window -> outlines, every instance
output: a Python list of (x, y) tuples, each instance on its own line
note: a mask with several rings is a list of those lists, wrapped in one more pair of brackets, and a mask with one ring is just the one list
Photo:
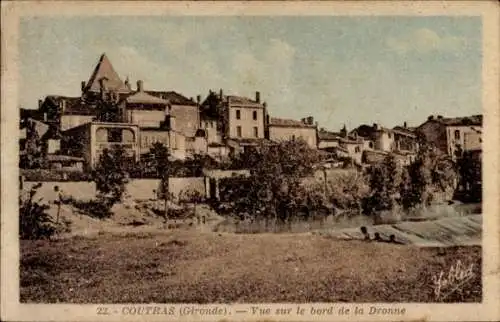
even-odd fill
[(253, 120), (257, 120), (257, 111), (253, 111)]
[(241, 119), (241, 115), (240, 110), (236, 110), (236, 119), (239, 119), (237, 120)]
[(357, 146), (355, 148), (355, 153), (359, 153), (360, 152), (360, 148), (361, 147)]
[(242, 136), (242, 131), (241, 126), (237, 126), (236, 131), (237, 129), (237, 136), (240, 137)]
[(123, 132), (123, 142), (128, 143), (134, 143), (135, 139), (135, 136), (133, 131), (129, 129), (124, 129)]
[(122, 142), (122, 129), (118, 128), (110, 128), (108, 131), (108, 142), (118, 143)]
[(459, 130), (455, 130), (454, 134), (455, 138), (455, 140), (460, 140), (460, 132)]
[(296, 140), (296, 136), (294, 135), (292, 135), (291, 138), (291, 140), (294, 140), (292, 141)]
[(369, 142), (369, 148), (373, 149), (373, 142)]
[(253, 127), (254, 137), (258, 137), (258, 127)]
[(106, 128), (98, 128), (96, 132), (96, 141), (99, 142), (107, 142), (108, 132)]

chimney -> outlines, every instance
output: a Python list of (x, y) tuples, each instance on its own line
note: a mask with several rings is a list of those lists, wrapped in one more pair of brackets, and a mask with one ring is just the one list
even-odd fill
[(220, 98), (222, 101), (223, 97), (223, 91), (224, 90), (220, 89)]
[(81, 91), (83, 92), (85, 88), (86, 84), (85, 80), (84, 82), (83, 80), (81, 83)]
[(129, 82), (129, 77), (127, 76), (125, 81), (124, 83), (128, 90), (131, 90), (130, 81)]
[(259, 103), (260, 103), (260, 92), (258, 91), (256, 91), (255, 98), (256, 102)]
[(143, 82), (142, 80), (138, 80), (137, 83), (137, 92), (143, 92), (144, 90), (143, 86)]
[(405, 121), (403, 127), (404, 125), (405, 130), (407, 127), (407, 122)]
[(175, 117), (171, 115), (166, 116), (168, 117), (168, 123), (169, 129), (170, 131), (174, 131), (176, 130)]
[(197, 95), (196, 100), (199, 106), (200, 103), (201, 105), (201, 95)]
[(41, 106), (42, 108), (43, 102), (40, 98), (38, 101), (38, 107), (40, 110)]
[(377, 123), (374, 123), (373, 125), (373, 129), (376, 130), (380, 129), (379, 128)]
[(48, 121), (48, 117), (46, 112), (44, 112), (43, 115), (44, 122), (47, 122)]
[(428, 121), (435, 119), (434, 118), (433, 114), (432, 116), (431, 114), (428, 118)]
[(306, 119), (306, 124), (309, 125), (314, 125), (314, 117), (310, 116), (309, 115)]

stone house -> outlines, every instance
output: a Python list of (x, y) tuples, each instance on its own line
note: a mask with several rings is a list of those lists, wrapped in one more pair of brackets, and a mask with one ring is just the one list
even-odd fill
[(481, 149), (482, 123), (482, 115), (475, 115), (467, 117), (445, 118), (441, 116), (429, 116), (426, 122), (420, 125), (416, 130), (427, 142), (435, 146), (442, 152), (448, 155), (454, 160), (458, 151), (468, 151)]
[(270, 117), (268, 124), (268, 139), (272, 141), (278, 141), (296, 139), (303, 139), (312, 149), (317, 149), (318, 145), (318, 139), (317, 126), (314, 122), (313, 117), (308, 117), (299, 121), (291, 119), (286, 119)]
[(200, 118), (202, 128), (207, 130), (208, 144), (213, 143), (219, 143), (226, 144), (233, 153), (238, 153), (244, 150), (248, 146), (255, 146), (260, 142), (265, 141), (266, 121), (267, 110), (266, 103), (261, 101), (259, 92), (256, 92), (255, 99), (232, 95), (225, 95), (221, 89), (219, 94), (211, 91), (200, 107)]
[(119, 145), (123, 147), (127, 156), (133, 161), (139, 161), (140, 153), (139, 135), (140, 131), (138, 125), (125, 123), (109, 122), (91, 122), (66, 130), (63, 134), (65, 139), (61, 142), (61, 151), (66, 155), (83, 158), (84, 162), (84, 166), (86, 170), (92, 170), (97, 163), (104, 149), (111, 149), (115, 146)]

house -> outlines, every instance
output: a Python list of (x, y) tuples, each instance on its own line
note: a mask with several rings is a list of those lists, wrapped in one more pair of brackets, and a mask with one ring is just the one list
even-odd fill
[(297, 139), (299, 138), (303, 140), (313, 149), (317, 149), (318, 145), (317, 135), (317, 125), (315, 125), (313, 117), (309, 117), (305, 118), (300, 121), (289, 119), (278, 118), (270, 117), (267, 125), (268, 139), (272, 141), (279, 141)]
[(106, 149), (111, 149), (115, 146), (120, 146), (124, 148), (126, 155), (130, 160), (135, 162), (139, 161), (140, 153), (139, 135), (140, 131), (138, 125), (125, 123), (107, 122), (91, 122), (66, 130), (63, 134), (64, 138), (61, 143), (61, 150), (64, 155), (83, 158), (85, 170), (92, 170), (98, 162), (101, 154)]
[(419, 145), (417, 135), (414, 128), (409, 128), (405, 121), (403, 126), (397, 126), (392, 129), (392, 132), (394, 136), (394, 140), (395, 144), (394, 149), (395, 151), (399, 151), (407, 153), (416, 153), (418, 149)]
[(394, 134), (392, 130), (385, 127), (379, 126), (376, 122), (371, 126), (363, 124), (350, 132), (350, 136), (355, 137), (361, 137), (368, 142), (368, 149), (372, 150), (376, 150), (390, 152), (395, 149), (395, 143)]
[(482, 115), (475, 115), (464, 117), (445, 118), (439, 115), (437, 116), (432, 115), (428, 117), (427, 121), (420, 125), (416, 130), (427, 142), (438, 148), (441, 152), (447, 154), (454, 160), (460, 151), (468, 151), (481, 149), (482, 123)]
[(343, 136), (341, 133), (328, 131), (326, 129), (322, 128), (318, 131), (318, 149), (323, 150), (329, 152), (333, 152), (335, 148), (340, 146), (340, 140), (341, 140)]
[(256, 92), (255, 99), (240, 96), (230, 95), (225, 95), (221, 89), (219, 95), (211, 90), (200, 108), (200, 117), (202, 128), (207, 130), (208, 145), (213, 142), (226, 144), (230, 149), (232, 153), (238, 153), (250, 146), (256, 146), (265, 140), (267, 107), (265, 102), (261, 102), (260, 97), (260, 93)]
[(146, 93), (164, 100), (168, 101), (168, 115), (175, 117), (178, 130), (183, 136), (194, 138), (198, 129), (202, 128), (200, 122), (200, 113), (199, 108), (201, 97), (197, 96), (197, 102), (193, 101), (193, 99), (189, 99), (181, 94), (174, 91), (160, 91), (146, 90)]

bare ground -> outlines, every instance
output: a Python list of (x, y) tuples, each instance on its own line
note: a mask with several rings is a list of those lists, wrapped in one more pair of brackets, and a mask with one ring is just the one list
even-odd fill
[(474, 265), (474, 278), (448, 296), (445, 301), (481, 302), (481, 247), (476, 246), (437, 248), (419, 248), (411, 246), (337, 240), (309, 234), (255, 234), (251, 235), (203, 232), (192, 230), (172, 230), (162, 233), (118, 234), (102, 233), (87, 237), (76, 237), (52, 241), (21, 241), (21, 279), (20, 294), (22, 302), (109, 303), (151, 302), (162, 303), (306, 302), (435, 302), (432, 278), (442, 271), (446, 274), (459, 259), (463, 265)]

